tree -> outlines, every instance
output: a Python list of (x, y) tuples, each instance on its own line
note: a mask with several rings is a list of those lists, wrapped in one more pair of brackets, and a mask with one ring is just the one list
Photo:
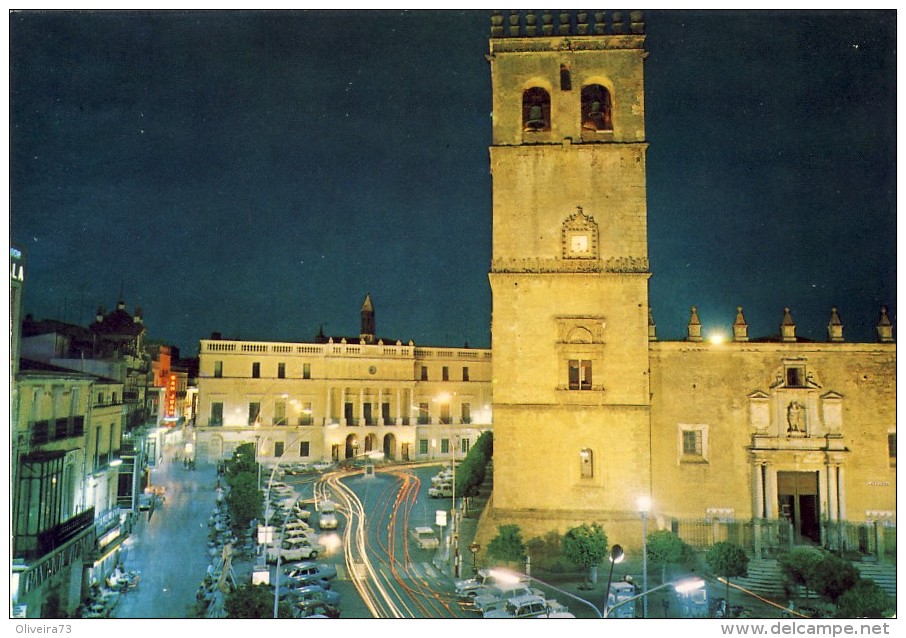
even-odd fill
[(456, 494), (468, 497), (477, 495), (485, 479), (486, 468), (493, 455), (493, 433), (489, 431), (484, 431), (471, 447), (467, 455), (457, 468), (456, 477)]
[(565, 557), (571, 562), (589, 568), (589, 580), (593, 583), (597, 583), (597, 572), (596, 567), (606, 559), (610, 552), (607, 536), (603, 528), (597, 523), (585, 524), (572, 528), (566, 532), (561, 542)]
[[(266, 585), (243, 585), (227, 595), (224, 603), (224, 607), (228, 617), (236, 619), (250, 619), (273, 618), (274, 589)], [(287, 602), (280, 601), (278, 605), (278, 618), (292, 618), (291, 607)]]
[(853, 587), (841, 594), (837, 600), (837, 609), (836, 618), (881, 618), (889, 616), (893, 609), (893, 602), (884, 590), (872, 580), (860, 578)]
[(257, 482), (258, 468), (258, 464), (256, 460), (256, 447), (254, 443), (243, 443), (235, 449), (230, 460), (225, 463), (225, 475), (227, 482), (231, 485), (234, 478), (239, 475), (249, 473), (254, 475)]
[(745, 577), (748, 573), (748, 557), (742, 547), (732, 543), (722, 541), (714, 544), (706, 555), (706, 561), (711, 570), (718, 576), (725, 578), (726, 582), (726, 598), (729, 603), (730, 578)]
[(856, 585), (860, 578), (858, 570), (847, 560), (833, 554), (827, 553), (810, 569), (807, 575), (809, 588), (815, 591), (827, 601), (835, 605), (842, 594)]
[(521, 562), (525, 560), (526, 554), (526, 547), (521, 535), (521, 529), (516, 523), (498, 526), (498, 535), (490, 541), (487, 547), (487, 553), (489, 557), (507, 562)]
[(677, 535), (668, 530), (656, 530), (648, 535), (646, 544), (648, 559), (654, 566), (660, 566), (662, 573), (661, 583), (666, 582), (666, 568), (668, 564), (682, 563), (689, 553), (687, 544), (682, 541)]
[(233, 528), (237, 530), (247, 529), (251, 521), (261, 516), (264, 500), (263, 494), (259, 491), (257, 483), (257, 475), (247, 472), (243, 472), (233, 476), (231, 480), (231, 488), (227, 497), (227, 503)]
[(806, 547), (801, 547), (782, 554), (777, 558), (784, 582), (784, 588), (791, 594), (796, 586), (805, 586), (808, 593), (810, 579), (815, 566), (821, 559), (821, 551)]

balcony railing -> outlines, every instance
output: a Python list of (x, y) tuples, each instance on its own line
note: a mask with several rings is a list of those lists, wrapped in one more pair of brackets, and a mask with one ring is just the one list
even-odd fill
[(64, 440), (63, 439), (80, 437), (84, 435), (84, 416), (79, 415), (65, 418), (53, 419), (48, 419), (30, 422), (29, 429), (31, 432), (31, 445), (38, 445), (54, 441)]

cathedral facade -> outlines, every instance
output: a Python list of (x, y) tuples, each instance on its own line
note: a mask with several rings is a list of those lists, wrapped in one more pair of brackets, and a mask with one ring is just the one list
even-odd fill
[(648, 299), (645, 100), (643, 74), (645, 36), (641, 13), (541, 15), (493, 15), (489, 56), (493, 102), (493, 126), (490, 159), (493, 184), (492, 302), (494, 489), (478, 534), (486, 543), (503, 523), (519, 523), (526, 539), (591, 521), (602, 523), (612, 540), (631, 547), (639, 544), (642, 517), (700, 547), (730, 538), (757, 550), (803, 542), (882, 553), (895, 532), (896, 348), (886, 310), (879, 316), (877, 343), (846, 343), (836, 310), (829, 309), (828, 341), (817, 343), (798, 338), (790, 309), (778, 316), (779, 338), (750, 340), (742, 308), (737, 312), (733, 340), (715, 344), (703, 339), (695, 308), (691, 309), (686, 340), (659, 342)]

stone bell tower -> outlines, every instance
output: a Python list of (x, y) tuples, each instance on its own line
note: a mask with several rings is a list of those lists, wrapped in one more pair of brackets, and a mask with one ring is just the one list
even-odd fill
[(648, 352), (649, 338), (645, 115), (643, 82), (644, 30), (641, 13), (519, 12), (493, 14), (489, 59), (492, 79), (493, 127), (490, 158), (493, 181), (493, 254), (489, 276), (493, 297), (492, 342), (494, 373), (494, 491), (489, 525), (518, 522), (530, 537), (558, 527), (561, 532), (581, 522), (600, 521), (611, 534), (623, 524), (638, 524), (637, 501), (650, 492), (650, 404)]

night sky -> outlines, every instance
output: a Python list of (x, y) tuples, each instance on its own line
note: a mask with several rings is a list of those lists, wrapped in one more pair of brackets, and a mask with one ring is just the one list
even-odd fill
[[(144, 12), (10, 13), (10, 240), (27, 252), (25, 312), (87, 325), (99, 304), (112, 311), (121, 295), (129, 310), (142, 306), (150, 338), (179, 346), (184, 356), (196, 353), (198, 341), (216, 331), (228, 339), (310, 341), (317, 333), (358, 335), (361, 301), (370, 292), (376, 309), (377, 335), (426, 345), (490, 347), (491, 184), (488, 155), (491, 127), (488, 11)], [(896, 288), (896, 12), (648, 12), (647, 20), (646, 96), (650, 294), (659, 339), (682, 339), (691, 306), (697, 305), (705, 333), (718, 328), (729, 336), (737, 305), (743, 306), (751, 337), (778, 334), (784, 306), (790, 306), (800, 336), (824, 341), (831, 306), (838, 306), (847, 341), (873, 341), (882, 304), (895, 322)]]

